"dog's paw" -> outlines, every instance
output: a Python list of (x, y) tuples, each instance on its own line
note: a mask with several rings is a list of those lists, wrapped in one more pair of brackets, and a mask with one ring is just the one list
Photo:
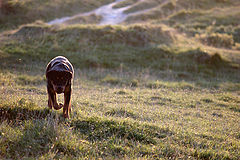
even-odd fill
[(63, 108), (65, 106), (61, 103), (59, 103), (58, 106), (59, 108)]
[(61, 103), (57, 104), (55, 104), (54, 107), (54, 109), (58, 110), (62, 108), (63, 108), (63, 104)]

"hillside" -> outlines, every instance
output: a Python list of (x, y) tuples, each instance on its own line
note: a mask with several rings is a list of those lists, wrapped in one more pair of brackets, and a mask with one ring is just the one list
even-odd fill
[[(205, 159), (240, 159), (240, 28), (240, 1), (234, 0), (177, 0), (127, 0), (119, 1), (103, 0), (99, 1), (93, 0), (88, 1), (82, 0), (64, 1), (60, 0), (48, 1), (27, 0), (19, 1), (12, 1), (4, 0), (0, 6), (0, 101), (0, 159)], [(61, 111), (49, 110), (47, 106), (48, 98), (46, 88), (45, 68), (48, 62), (57, 55), (66, 56), (73, 65), (75, 69), (72, 100), (72, 112), (69, 119), (64, 119)], [(63, 95), (58, 95), (58, 101), (63, 102)]]

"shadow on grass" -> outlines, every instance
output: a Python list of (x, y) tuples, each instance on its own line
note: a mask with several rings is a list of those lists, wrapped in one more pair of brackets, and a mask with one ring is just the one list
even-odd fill
[[(47, 107), (42, 109), (40, 108), (33, 102), (24, 98), (22, 98), (14, 102), (7, 104), (0, 104), (0, 121), (6, 121), (16, 123), (29, 120), (40, 119), (45, 119), (50, 113), (51, 112)], [(55, 116), (56, 118), (56, 114), (54, 113), (50, 115), (54, 118)]]
[(22, 159), (24, 156), (33, 157), (47, 153), (53, 148), (54, 143), (56, 140), (57, 133), (53, 122), (44, 120), (34, 120), (32, 121), (23, 123), (21, 126), (23, 128), (22, 133), (18, 138), (17, 140), (8, 142), (8, 153), (7, 157), (15, 159)]
[(48, 108), (42, 109), (34, 109), (34, 110), (26, 108), (16, 107), (9, 107), (5, 106), (0, 108), (0, 121), (6, 121), (4, 120), (11, 122), (16, 122), (28, 120), (33, 119), (43, 119), (47, 117), (50, 113), (50, 110)]
[(78, 132), (79, 132), (88, 136), (88, 140), (93, 141), (100, 140), (104, 140), (111, 139), (112, 137), (130, 140), (146, 144), (155, 144), (157, 143), (157, 139), (161, 139), (171, 135), (174, 133), (167, 128), (162, 128), (155, 126), (146, 125), (146, 124), (131, 123), (123, 121), (115, 121), (106, 119), (102, 119), (95, 117), (91, 117), (84, 120), (75, 120), (71, 122), (71, 126)]

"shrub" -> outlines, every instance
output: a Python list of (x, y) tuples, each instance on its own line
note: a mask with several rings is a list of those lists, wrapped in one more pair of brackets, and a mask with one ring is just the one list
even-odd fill
[(239, 50), (240, 50), (240, 43), (235, 43), (234, 49)]
[(5, 15), (18, 13), (17, 12), (22, 9), (22, 5), (21, 1), (13, 0), (2, 0), (0, 3), (0, 13), (4, 14)]
[(240, 43), (240, 26), (239, 26), (235, 28), (234, 31), (233, 35), (234, 41)]
[(227, 48), (231, 48), (234, 44), (233, 36), (232, 35), (216, 33), (213, 33), (209, 34), (205, 34), (197, 35), (197, 38), (204, 43), (208, 45), (210, 45), (216, 47)]

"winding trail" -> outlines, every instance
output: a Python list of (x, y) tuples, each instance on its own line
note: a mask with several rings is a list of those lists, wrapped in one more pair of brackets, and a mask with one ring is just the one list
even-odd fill
[[(106, 5), (104, 5), (92, 11), (84, 13), (82, 13), (69, 17), (57, 18), (47, 23), (51, 25), (58, 24), (62, 24), (68, 21), (73, 20), (76, 18), (87, 16), (94, 14), (98, 16), (101, 16), (102, 18), (99, 24), (100, 25), (112, 25), (121, 23), (125, 21), (129, 16), (138, 14), (146, 12), (147, 10), (140, 11), (128, 14), (124, 13), (124, 11), (134, 6), (135, 4), (120, 8), (116, 8), (112, 7), (114, 6), (120, 2), (125, 1), (129, 1), (127, 0), (116, 0), (116, 1)], [(144, 0), (139, 0), (142, 1)]]

